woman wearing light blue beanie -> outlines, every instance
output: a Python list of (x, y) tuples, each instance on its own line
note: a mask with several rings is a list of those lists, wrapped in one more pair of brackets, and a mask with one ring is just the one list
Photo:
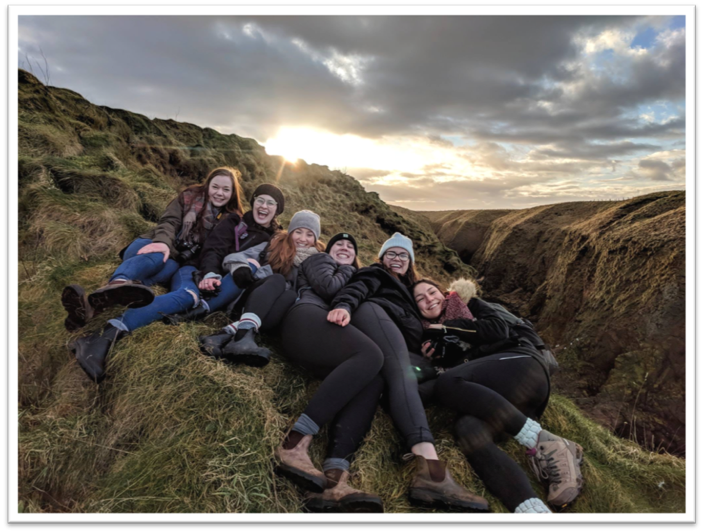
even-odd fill
[(417, 380), (411, 370), (409, 351), (420, 352), (423, 329), (421, 319), (411, 289), (417, 277), (414, 267), (415, 258), (412, 240), (396, 231), (381, 247), (377, 263), (359, 270), (332, 300), (328, 320), (343, 327), (351, 323), (375, 342), (383, 352), (384, 363), (380, 373), (385, 381), (391, 417), (403, 436), (408, 450), (417, 463), (417, 471), (408, 490), (411, 503), (426, 506), (447, 507), (467, 511), (488, 511), (488, 504), (485, 499), (470, 492), (453, 481), (445, 463), (439, 461), (418, 390)]

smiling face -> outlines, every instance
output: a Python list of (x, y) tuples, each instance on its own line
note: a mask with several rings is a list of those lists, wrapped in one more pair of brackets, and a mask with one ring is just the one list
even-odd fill
[(340, 265), (349, 265), (353, 264), (356, 254), (354, 247), (351, 241), (342, 239), (334, 243), (329, 252), (329, 254), (336, 263)]
[(220, 208), (228, 203), (232, 196), (233, 192), (232, 180), (230, 177), (223, 175), (219, 175), (211, 179), (208, 190), (208, 196), (209, 200), (215, 207)]
[(277, 213), (277, 202), (269, 195), (264, 194), (256, 197), (253, 203), (253, 216), (256, 223), (264, 227), (268, 227)]
[(382, 258), (383, 265), (392, 273), (396, 275), (404, 275), (407, 271), (410, 265), (410, 257), (408, 252), (404, 249), (400, 247), (392, 247), (386, 251)]
[(296, 229), (291, 233), (291, 237), (294, 243), (297, 248), (308, 248), (313, 246), (315, 242), (315, 234), (310, 230), (302, 227)]
[(414, 287), (414, 297), (421, 314), (425, 318), (430, 320), (438, 318), (441, 314), (445, 297), (441, 290), (430, 284), (425, 282), (421, 282)]

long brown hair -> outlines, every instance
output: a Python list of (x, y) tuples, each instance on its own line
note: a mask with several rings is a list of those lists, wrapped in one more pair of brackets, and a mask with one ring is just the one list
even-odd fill
[[(272, 237), (269, 247), (268, 262), (275, 273), (279, 273), (285, 276), (291, 271), (297, 251), (295, 244), (292, 239), (292, 234), (285, 230), (281, 230)], [(316, 240), (314, 246), (318, 251), (323, 252), (326, 246), (320, 240)]]
[(206, 212), (209, 199), (209, 187), (211, 182), (215, 177), (224, 176), (230, 178), (232, 185), (232, 196), (223, 209), (227, 213), (234, 213), (240, 216), (244, 215), (241, 201), (242, 195), (242, 190), (239, 181), (241, 177), (241, 173), (238, 169), (230, 167), (220, 167), (211, 171), (203, 184), (188, 186), (180, 195), (189, 192), (193, 193), (197, 197), (203, 199), (203, 207), (198, 213), (194, 225), (194, 229), (202, 240), (205, 236), (205, 231), (203, 225), (203, 217)]
[(183, 191), (191, 191), (196, 193), (203, 198), (206, 205), (209, 200), (209, 187), (212, 180), (217, 177), (222, 176), (228, 177), (231, 181), (232, 185), (232, 196), (225, 206), (226, 213), (235, 213), (239, 215), (243, 215), (243, 208), (241, 200), (242, 196), (242, 191), (240, 183), (241, 173), (238, 169), (230, 167), (220, 167), (211, 171), (203, 184), (189, 186)]
[[(411, 288), (417, 281), (417, 277), (418, 275), (414, 265), (414, 261), (410, 261), (408, 268), (405, 274), (397, 276), (400, 282), (408, 288)], [(383, 258), (385, 254), (381, 257), (377, 258), (377, 262), (380, 263), (387, 272), (394, 276), (393, 272), (383, 263)]]

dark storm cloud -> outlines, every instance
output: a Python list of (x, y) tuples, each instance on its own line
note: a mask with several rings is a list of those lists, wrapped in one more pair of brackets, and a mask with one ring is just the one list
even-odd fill
[[(606, 28), (636, 24), (635, 17), (451, 17), (21, 17), (20, 42), (24, 50), (34, 55), (41, 44), (52, 66), (62, 66), (63, 72), (53, 71), (52, 82), (73, 88), (92, 99), (122, 107), (148, 109), (150, 114), (171, 118), (180, 107), (180, 119), (216, 126), (244, 124), (247, 129), (269, 133), (281, 124), (313, 125), (339, 133), (353, 133), (369, 137), (425, 130), (435, 141), (448, 128), (471, 131), (471, 122), (505, 121), (517, 130), (500, 132), (518, 137), (520, 128), (539, 137), (539, 128), (551, 129), (559, 121), (572, 125), (598, 116), (611, 118), (612, 108), (627, 107), (652, 98), (680, 96), (679, 79), (684, 76), (684, 56), (675, 47), (658, 52), (657, 58), (637, 64), (630, 82), (621, 86), (603, 79), (586, 87), (573, 101), (566, 101), (559, 89), (544, 90), (542, 80), (569, 81), (586, 74), (563, 66), (577, 57), (574, 34), (593, 34)], [(359, 85), (349, 84), (330, 72), (335, 57), (358, 59)], [(552, 98), (559, 107), (559, 116), (532, 109), (529, 103), (540, 97)], [(249, 23), (248, 35), (242, 30)]]
[(98, 104), (127, 109), (152, 117), (173, 118), (266, 141), (282, 126), (308, 127), (370, 138), (388, 137), (421, 139), (433, 149), (463, 157), (493, 179), (435, 183), (431, 179), (461, 177), (450, 164), (435, 164), (405, 173), (407, 192), (379, 184), (394, 171), (368, 168), (348, 169), (349, 173), (383, 194), (385, 200), (405, 200), (422, 186), (448, 201), (460, 196), (529, 205), (529, 197), (516, 190), (557, 179), (583, 178), (587, 172), (614, 172), (622, 159), (640, 157), (642, 165), (629, 164), (629, 176), (648, 181), (680, 180), (685, 170), (667, 160), (665, 168), (644, 157), (684, 139), (686, 125), (682, 109), (647, 123), (639, 117), (644, 106), (665, 103), (672, 109), (685, 105), (685, 32), (667, 32), (643, 54), (621, 49), (603, 57), (583, 55), (583, 43), (607, 30), (634, 33), (652, 25), (664, 29), (667, 18), (571, 16), (309, 17), (182, 17), (24, 17), (20, 17), (20, 60), (39, 59), (40, 45), (51, 67), (51, 84), (73, 89)]

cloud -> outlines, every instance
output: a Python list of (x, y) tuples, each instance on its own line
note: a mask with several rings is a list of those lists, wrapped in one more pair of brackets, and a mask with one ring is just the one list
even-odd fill
[[(73, 89), (93, 102), (162, 118), (173, 118), (264, 141), (273, 138), (282, 127), (305, 128), (374, 140), (377, 144), (416, 147), (437, 155), (425, 164), (392, 170), (376, 160), (361, 160), (349, 172), (365, 184), (406, 201), (422, 187), (442, 200), (475, 203), (478, 196), (497, 204), (526, 204), (546, 198), (566, 198), (564, 179), (580, 182), (581, 197), (602, 196), (607, 182), (613, 193), (622, 193), (623, 179), (640, 184), (685, 182), (684, 150), (665, 160), (652, 156), (685, 145), (685, 29), (668, 29), (669, 17), (594, 16), (474, 17), (259, 16), (137, 17), (21, 16), (18, 41), (23, 52), (37, 59), (40, 45), (52, 68), (52, 84)], [(658, 35), (646, 49), (631, 46), (637, 34), (651, 27)], [(659, 119), (645, 108), (661, 104), (667, 109)]]
[(369, 168), (347, 168), (346, 173), (352, 176), (358, 180), (362, 182), (374, 178), (387, 176), (393, 172), (386, 170), (381, 170)]

